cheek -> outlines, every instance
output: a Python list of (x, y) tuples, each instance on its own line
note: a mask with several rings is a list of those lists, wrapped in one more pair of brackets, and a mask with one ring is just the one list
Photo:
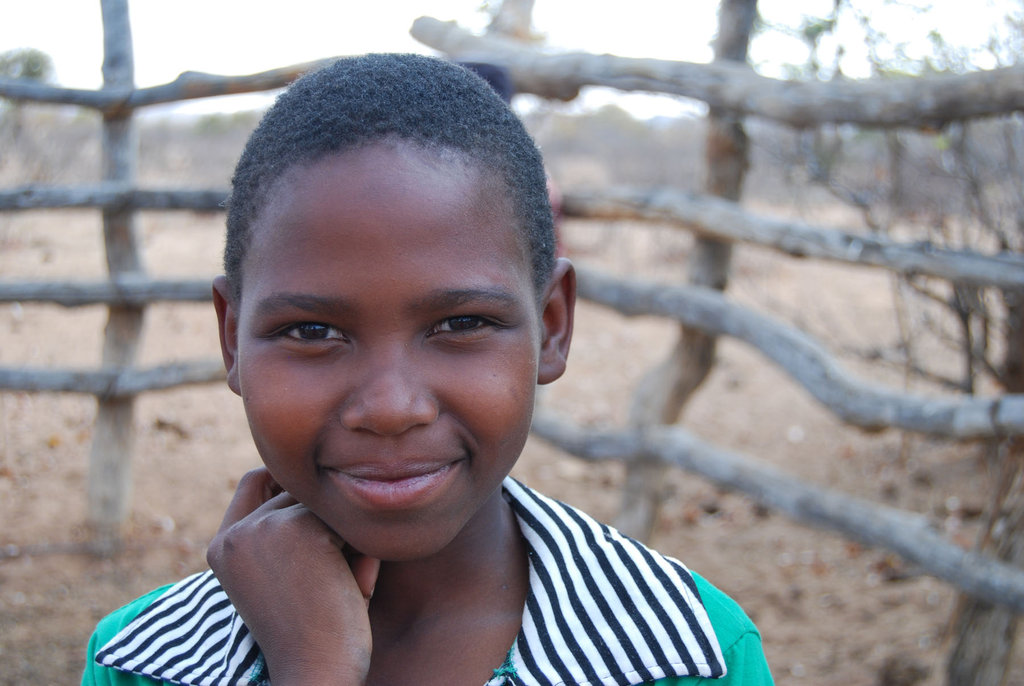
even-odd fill
[(472, 394), (466, 400), (475, 411), (479, 425), (486, 426), (494, 441), (503, 446), (521, 446), (529, 429), (532, 416), (536, 383), (536, 359), (530, 354), (512, 354), (502, 358), (500, 364), (494, 364), (478, 376), (472, 387)]
[(280, 466), (282, 458), (294, 454), (306, 454), (315, 440), (324, 414), (326, 401), (317, 395), (317, 390), (323, 388), (323, 379), (318, 386), (292, 374), (281, 374), (271, 365), (253, 365), (244, 368), (240, 378), (241, 395), (253, 438), (264, 462)]

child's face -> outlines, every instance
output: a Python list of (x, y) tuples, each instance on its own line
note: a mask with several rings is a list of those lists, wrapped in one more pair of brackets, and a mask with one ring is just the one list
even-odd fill
[(245, 263), (241, 301), (232, 302), (225, 281), (218, 279), (215, 296), (230, 387), (241, 396), (260, 455), (277, 482), (360, 552), (384, 559), (414, 559), (439, 551), (470, 523), (484, 504), (498, 497), (498, 487), (520, 454), (529, 431), (536, 385), (561, 376), (571, 334), (574, 281), (569, 263), (561, 261), (544, 293), (535, 293), (527, 248), (519, 237), (502, 184), (479, 167), (403, 144), (378, 144), (327, 158), (311, 167), (291, 169), (275, 184), (254, 228)]

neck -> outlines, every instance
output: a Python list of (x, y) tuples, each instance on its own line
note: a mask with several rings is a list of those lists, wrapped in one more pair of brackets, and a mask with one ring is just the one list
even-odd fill
[(370, 609), (372, 621), (376, 626), (394, 626), (409, 630), (436, 617), (456, 617), (482, 608), (489, 612), (512, 610), (520, 617), (526, 598), (528, 568), (526, 548), (513, 511), (499, 488), (476, 515), (449, 545), (431, 557), (415, 561), (382, 563)]

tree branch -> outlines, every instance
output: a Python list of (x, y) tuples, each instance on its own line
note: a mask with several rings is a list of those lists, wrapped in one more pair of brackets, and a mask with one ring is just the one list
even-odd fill
[(29, 185), (0, 190), (0, 210), (15, 210), (100, 207), (107, 209), (183, 210), (202, 211), (223, 211), (228, 193), (227, 189), (198, 190), (170, 189), (138, 189), (125, 184), (108, 182), (87, 186), (55, 186)]
[(250, 75), (228, 76), (196, 72), (184, 72), (172, 82), (148, 88), (111, 88), (96, 90), (62, 88), (19, 79), (0, 79), (0, 96), (16, 100), (75, 105), (96, 109), (108, 115), (117, 115), (136, 108), (179, 101), (224, 95), (266, 91), (285, 87), (305, 73), (333, 62), (336, 57), (284, 67)]
[(658, 221), (674, 224), (708, 237), (745, 242), (771, 248), (794, 257), (811, 257), (846, 263), (880, 267), (908, 276), (920, 274), (974, 285), (1024, 290), (1024, 256), (1012, 253), (985, 255), (969, 251), (946, 250), (927, 242), (901, 243), (880, 235), (862, 235), (760, 216), (745, 211), (740, 204), (723, 199), (671, 190), (614, 189), (564, 194), (562, 208), (565, 215), (593, 219)]
[(66, 307), (74, 307), (98, 304), (117, 306), (137, 306), (160, 301), (172, 301), (207, 302), (212, 299), (211, 279), (185, 280), (152, 280), (142, 277), (120, 276), (111, 281), (86, 282), (80, 281), (73, 282), (5, 283), (0, 282), (0, 302), (43, 303), (53, 303)]
[(945, 438), (970, 439), (1024, 433), (1024, 395), (1007, 394), (1002, 396), (949, 398), (903, 394), (857, 380), (843, 370), (819, 343), (802, 332), (730, 301), (720, 293), (707, 289), (617, 279), (590, 268), (578, 267), (580, 297), (608, 306), (626, 315), (660, 315), (717, 335), (729, 335), (750, 344), (775, 363), (843, 421), (868, 430), (880, 430), (892, 427)]
[(168, 389), (178, 386), (221, 381), (226, 377), (222, 360), (203, 360), (190, 362), (169, 364), (145, 369), (115, 369), (94, 371), (15, 368), (0, 368), (0, 389), (39, 392), (69, 392), (90, 394), (105, 400), (130, 397), (143, 392)]
[(939, 534), (924, 516), (853, 497), (807, 483), (747, 457), (711, 445), (678, 427), (658, 427), (635, 431), (623, 430), (604, 430), (576, 425), (548, 411), (541, 410), (534, 415), (532, 430), (533, 434), (578, 457), (588, 460), (654, 460), (674, 465), (702, 476), (721, 486), (740, 491), (804, 524), (836, 532), (868, 545), (881, 547), (897, 553), (929, 573), (979, 598), (1024, 612), (1024, 570), (980, 554), (962, 549)]
[(1024, 110), (1024, 65), (966, 74), (900, 78), (817, 82), (784, 81), (759, 76), (744, 66), (720, 62), (703, 64), (580, 53), (553, 53), (490, 36), (476, 36), (453, 23), (422, 16), (414, 22), (410, 32), (417, 40), (458, 60), (492, 61), (509, 69), (518, 90), (560, 100), (572, 100), (585, 85), (605, 86), (624, 91), (644, 91), (677, 95), (703, 101), (713, 108), (736, 114), (758, 116), (804, 129), (826, 123), (854, 123), (866, 126), (888, 127), (937, 128), (950, 121), (989, 116)]

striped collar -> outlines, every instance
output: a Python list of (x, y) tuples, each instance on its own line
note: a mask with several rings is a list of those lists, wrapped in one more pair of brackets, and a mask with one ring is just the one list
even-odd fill
[[(529, 547), (529, 591), (520, 632), (504, 664), (486, 686), (539, 686), (544, 685), (629, 686), (672, 676), (719, 677), (726, 672), (718, 643), (692, 577), (682, 564), (652, 551), (569, 506), (543, 496), (508, 477), (503, 485)], [(179, 582), (151, 604), (97, 653), (96, 662), (116, 669), (187, 686), (238, 686), (268, 683), (259, 650), (213, 574), (207, 570)]]

